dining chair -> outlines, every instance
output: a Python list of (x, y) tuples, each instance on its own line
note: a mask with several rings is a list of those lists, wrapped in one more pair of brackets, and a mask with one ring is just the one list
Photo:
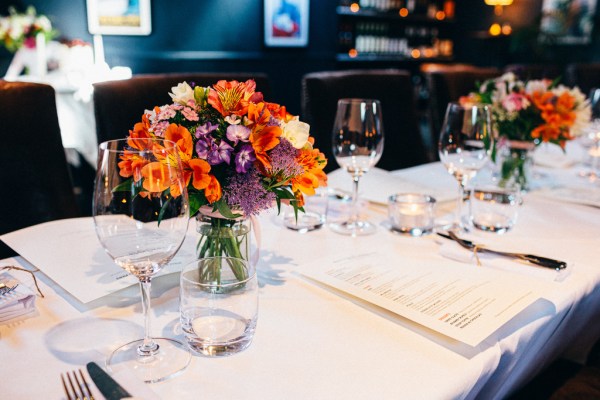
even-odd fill
[[(79, 216), (79, 213), (62, 142), (56, 107), (54, 89), (49, 85), (21, 82), (11, 82), (0, 80), (0, 120), (2, 124), (3, 143), (0, 147), (0, 180), (3, 184), (4, 195), (0, 196), (0, 208), (2, 215), (0, 219), (0, 235), (16, 230), (48, 221)], [(0, 259), (16, 255), (9, 247), (0, 241)]]
[(566, 76), (565, 83), (569, 86), (577, 86), (583, 94), (588, 95), (593, 88), (600, 88), (600, 62), (594, 63), (571, 63), (566, 66), (565, 74)]
[(221, 80), (230, 80), (245, 81), (249, 79), (255, 79), (257, 90), (262, 92), (265, 98), (269, 99), (269, 81), (267, 75), (262, 73), (229, 73), (208, 72), (206, 73), (180, 73), (146, 74), (134, 75), (131, 79), (103, 82), (94, 84), (94, 92), (93, 96), (97, 138), (99, 143), (107, 140), (125, 138), (136, 123), (140, 121), (145, 110), (151, 109), (155, 106), (162, 106), (171, 102), (169, 95), (171, 88), (184, 81), (201, 86), (210, 86)]
[(301, 119), (311, 125), (310, 134), (315, 137), (316, 147), (324, 153), (328, 160), (325, 171), (329, 172), (338, 167), (332, 152), (332, 131), (338, 100), (342, 98), (363, 98), (376, 99), (381, 102), (385, 138), (383, 154), (376, 166), (383, 169), (392, 170), (409, 167), (425, 163), (429, 161), (419, 128), (411, 76), (408, 71), (391, 69), (369, 69), (365, 70), (323, 71), (305, 74), (302, 78), (301, 106), (302, 114)]
[(544, 79), (548, 79), (553, 80), (559, 78), (561, 82), (565, 80), (564, 73), (564, 68), (557, 64), (535, 64), (515, 63), (506, 65), (503, 69), (503, 73), (512, 72), (521, 80)]
[[(489, 79), (499, 76), (502, 72), (498, 68), (492, 67), (482, 67), (470, 66), (457, 68), (452, 65), (447, 68), (439, 68), (423, 71), (427, 89), (427, 119), (430, 137), (431, 142), (436, 145), (448, 103), (458, 101), (461, 96), (465, 96), (470, 92), (476, 90), (477, 84)], [(435, 157), (437, 160), (437, 152), (435, 152)]]

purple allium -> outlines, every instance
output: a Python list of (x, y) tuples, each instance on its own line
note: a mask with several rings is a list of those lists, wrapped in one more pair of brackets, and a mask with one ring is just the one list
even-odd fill
[(225, 200), (230, 207), (235, 207), (239, 206), (243, 211), (246, 216), (256, 215), (262, 211), (272, 207), (276, 197), (274, 193), (265, 190), (261, 182), (261, 178), (257, 169), (252, 168), (245, 174), (234, 174), (230, 179), (226, 187), (223, 191)]
[(229, 125), (226, 131), (227, 140), (228, 138), (232, 142), (234, 146), (239, 142), (237, 141), (248, 142), (251, 130), (245, 126), (239, 125)]
[(242, 146), (237, 154), (236, 154), (234, 159), (236, 168), (236, 172), (243, 174), (247, 172), (253, 163), (256, 159), (254, 151), (251, 145), (247, 144)]
[(208, 122), (203, 125), (200, 126), (196, 129), (195, 134), (196, 138), (200, 138), (202, 136), (200, 135), (205, 136), (214, 131), (218, 128), (218, 124), (213, 124), (210, 122)]
[(298, 151), (286, 138), (280, 138), (280, 144), (270, 152), (271, 162), (272, 167), (271, 170), (273, 175), (281, 175), (284, 179), (301, 174), (303, 171), (303, 167), (296, 162)]

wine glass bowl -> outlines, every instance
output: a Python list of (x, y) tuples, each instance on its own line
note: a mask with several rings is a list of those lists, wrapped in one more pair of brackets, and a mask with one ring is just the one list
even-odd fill
[(467, 229), (462, 217), (462, 204), (464, 200), (466, 186), (472, 178), (476, 176), (477, 172), (488, 163), (493, 141), (491, 115), (488, 105), (464, 105), (449, 102), (441, 130), (438, 145), (438, 151), (440, 160), (448, 171), (458, 181), (459, 191), (457, 203), (457, 225), (459, 229)]
[(189, 222), (189, 206), (184, 175), (176, 144), (170, 141), (153, 139), (124, 139), (105, 142), (99, 145), (98, 166), (94, 187), (93, 216), (96, 234), (101, 245), (117, 265), (138, 278), (141, 289), (145, 331), (145, 338), (125, 344), (114, 351), (107, 360), (107, 368), (112, 369), (122, 365), (129, 369), (146, 382), (158, 382), (173, 376), (187, 367), (191, 357), (184, 344), (169, 338), (151, 338), (150, 333), (150, 287), (152, 277), (171, 261), (183, 243)]
[(376, 231), (376, 226), (370, 222), (360, 219), (357, 205), (358, 201), (358, 185), (360, 177), (369, 171), (379, 160), (383, 152), (384, 140), (384, 132), (380, 101), (368, 99), (340, 99), (338, 102), (333, 131), (332, 151), (337, 163), (344, 169), (350, 173), (353, 179), (352, 214), (348, 220), (340, 223), (334, 223), (329, 226), (335, 232), (353, 236), (371, 234)]
[(591, 182), (594, 182), (600, 178), (600, 88), (592, 88), (589, 95), (591, 110), (591, 120), (586, 129), (580, 142), (587, 152), (590, 166), (585, 170), (580, 172), (579, 175), (586, 178)]

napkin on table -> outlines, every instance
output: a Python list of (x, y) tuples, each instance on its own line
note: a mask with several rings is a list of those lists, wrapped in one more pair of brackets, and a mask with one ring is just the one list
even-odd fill
[(0, 273), (0, 283), (3, 283), (11, 287), (18, 284), (15, 289), (3, 295), (0, 294), (0, 324), (6, 324), (15, 320), (31, 316), (35, 313), (35, 302), (36, 296), (34, 292), (26, 285), (7, 272)]
[(473, 252), (460, 246), (457, 242), (448, 241), (441, 244), (439, 251), (440, 255), (453, 260), (478, 266), (477, 259), (478, 257), (482, 267), (489, 267), (519, 273), (552, 281), (561, 282), (566, 279), (571, 272), (573, 267), (572, 263), (567, 263), (567, 268), (560, 271), (548, 268), (538, 266), (515, 259), (490, 253), (478, 252), (476, 258)]

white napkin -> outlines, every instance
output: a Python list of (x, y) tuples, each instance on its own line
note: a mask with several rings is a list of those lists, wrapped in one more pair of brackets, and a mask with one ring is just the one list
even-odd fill
[(546, 143), (537, 147), (533, 153), (533, 157), (535, 165), (551, 168), (568, 168), (576, 164), (581, 161), (583, 157), (577, 149), (571, 148), (566, 152), (557, 145)]
[(0, 283), (3, 283), (12, 288), (16, 283), (18, 286), (10, 292), (0, 296), (0, 324), (7, 324), (10, 322), (27, 317), (32, 316), (35, 312), (35, 302), (36, 296), (34, 292), (27, 286), (7, 272), (0, 273)]
[[(520, 273), (544, 279), (551, 281), (562, 282), (571, 274), (573, 267), (572, 263), (567, 263), (567, 268), (560, 271), (538, 266), (518, 260), (494, 254), (482, 252), (478, 252), (477, 255), (482, 266), (500, 269), (512, 272)], [(472, 251), (464, 248), (452, 241), (448, 241), (441, 244), (439, 251), (440, 255), (456, 261), (472, 264), (477, 266), (477, 259)]]

